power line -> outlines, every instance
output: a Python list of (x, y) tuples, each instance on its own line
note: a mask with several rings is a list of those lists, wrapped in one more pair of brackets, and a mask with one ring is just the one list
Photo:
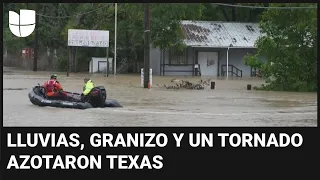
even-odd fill
[(105, 5), (103, 6), (90, 11), (75, 15), (67, 16), (57, 16), (59, 17), (55, 16), (51, 16), (35, 13), (39, 16), (50, 18), (64, 19), (66, 18), (77, 17), (79, 15), (84, 15), (89, 14), (98, 10), (106, 7), (110, 5)]
[(304, 7), (269, 7), (253, 6), (237, 5), (230, 4), (218, 3), (211, 3), (213, 4), (221, 6), (237, 7), (244, 8), (259, 9), (281, 9), (285, 10), (286, 8), (286, 10), (295, 9), (316, 9), (317, 7), (306, 6)]

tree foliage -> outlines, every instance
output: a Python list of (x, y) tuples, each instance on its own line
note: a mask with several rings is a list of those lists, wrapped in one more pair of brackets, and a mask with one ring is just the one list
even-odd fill
[[(258, 49), (258, 53), (254, 55), (250, 55), (245, 58), (245, 62), (246, 64), (259, 69), (263, 72), (263, 78), (266, 80), (267, 84), (260, 89), (269, 90), (292, 91), (317, 91), (317, 65), (317, 18), (316, 9), (297, 9), (287, 10), (269, 9), (263, 13), (260, 25), (263, 34), (256, 43)], [(310, 4), (304, 3), (287, 4), (271, 4), (271, 6), (310, 6)], [(267, 62), (263, 63), (259, 57), (263, 56), (267, 58)]]
[[(236, 8), (219, 6), (212, 3), (187, 3), (181, 4), (151, 3), (151, 37), (152, 45), (162, 49), (173, 48), (184, 49), (184, 35), (179, 25), (179, 20), (199, 20), (253, 22), (260, 22), (263, 35), (256, 43), (258, 53), (245, 57), (245, 63), (250, 66), (261, 70), (263, 77), (268, 84), (261, 89), (272, 90), (312, 91), (316, 90), (316, 78), (317, 70), (316, 65), (317, 43), (317, 18), (315, 9), (295, 9), (291, 10)], [(18, 53), (23, 47), (33, 47), (34, 41), (34, 33), (26, 38), (18, 38), (12, 35), (8, 26), (8, 10), (17, 11), (21, 9), (34, 9), (38, 8), (37, 13), (44, 15), (40, 17), (38, 26), (39, 30), (39, 48), (45, 50), (58, 50), (58, 68), (65, 70), (66, 65), (69, 55), (67, 44), (67, 32), (69, 28), (80, 29), (97, 29), (110, 31), (110, 40), (109, 57), (114, 55), (114, 7), (114, 3), (9, 3), (4, 3), (3, 8), (3, 47), (10, 53)], [(117, 53), (118, 62), (130, 63), (139, 61), (143, 61), (144, 29), (144, 4), (124, 3), (118, 3)], [(106, 50), (102, 48), (78, 48), (77, 57), (80, 65), (88, 66), (88, 62), (92, 56), (106, 56)], [(283, 4), (253, 3), (237, 3), (242, 5), (257, 6), (311, 6), (307, 3)], [(261, 61), (260, 56), (266, 57), (267, 62)]]
[[(64, 67), (68, 58), (67, 35), (67, 30), (71, 28), (77, 29), (97, 29), (110, 31), (110, 42), (109, 55), (113, 57), (114, 51), (114, 3), (12, 3), (4, 3), (4, 9), (3, 13), (4, 19), (4, 38), (3, 36), (4, 48), (9, 52), (18, 52), (25, 47), (33, 47), (34, 33), (25, 39), (18, 38), (12, 35), (8, 27), (8, 11), (11, 10), (18, 12), (20, 8), (35, 9), (38, 4), (39, 10), (36, 12), (46, 16), (40, 16), (38, 27), (39, 29), (39, 48), (52, 51), (57, 48), (58, 54), (58, 61), (64, 61), (59, 63), (59, 67)], [(231, 21), (229, 15), (233, 8), (227, 7), (216, 6), (210, 3), (185, 3), (183, 4), (151, 3), (151, 36), (152, 46), (164, 49), (173, 47), (180, 50), (185, 47), (183, 42), (184, 36), (179, 24), (179, 20), (200, 20)], [(141, 61), (143, 61), (144, 27), (144, 9), (143, 4), (131, 3), (118, 3), (117, 53), (117, 58), (118, 62), (123, 61), (127, 63)], [(106, 56), (106, 50), (102, 48), (78, 48), (77, 53), (77, 58), (80, 64), (87, 66), (87, 63), (92, 56)], [(252, 9), (235, 9), (235, 11), (237, 21), (257, 21), (258, 15), (262, 13)]]

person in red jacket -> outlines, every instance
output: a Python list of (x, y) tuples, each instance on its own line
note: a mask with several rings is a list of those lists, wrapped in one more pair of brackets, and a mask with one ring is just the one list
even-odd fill
[(45, 89), (46, 95), (48, 98), (63, 99), (68, 99), (68, 94), (64, 92), (62, 87), (60, 83), (57, 80), (57, 76), (58, 75), (55, 74), (51, 75), (50, 80), (46, 81), (43, 85), (42, 87)]

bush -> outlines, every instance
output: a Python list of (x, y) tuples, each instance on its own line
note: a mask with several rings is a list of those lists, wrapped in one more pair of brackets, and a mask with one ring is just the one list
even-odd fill
[(67, 71), (67, 68), (68, 56), (58, 56), (57, 58), (57, 62), (56, 67), (58, 71), (63, 71), (61, 72)]

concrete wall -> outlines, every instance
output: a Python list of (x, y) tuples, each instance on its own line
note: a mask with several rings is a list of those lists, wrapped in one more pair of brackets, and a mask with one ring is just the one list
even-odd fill
[[(256, 53), (256, 49), (246, 48), (230, 48), (229, 51), (229, 65), (233, 65), (239, 69), (242, 70), (243, 76), (244, 77), (250, 77), (251, 73), (251, 69), (250, 67), (245, 65), (244, 62), (244, 56), (248, 54), (249, 53), (254, 54)], [(201, 52), (218, 52), (219, 65), (218, 70), (219, 74), (221, 75), (221, 65), (226, 65), (227, 61), (227, 49), (223, 48), (194, 48), (188, 47), (187, 49), (188, 53), (188, 57), (187, 55), (189, 65), (190, 64), (193, 64), (194, 58), (197, 59), (196, 55), (197, 55), (196, 51)], [(154, 47), (151, 51), (151, 66), (153, 69), (153, 75), (160, 75), (160, 60), (161, 54), (159, 49)], [(188, 70), (192, 71), (193, 67), (194, 66), (182, 66), (166, 65), (164, 70)], [(192, 75), (192, 72), (165, 72), (165, 75), (188, 75), (188, 76)], [(165, 53), (165, 64), (169, 64), (169, 53), (167, 50)], [(266, 61), (265, 58), (262, 57), (263, 60)]]

